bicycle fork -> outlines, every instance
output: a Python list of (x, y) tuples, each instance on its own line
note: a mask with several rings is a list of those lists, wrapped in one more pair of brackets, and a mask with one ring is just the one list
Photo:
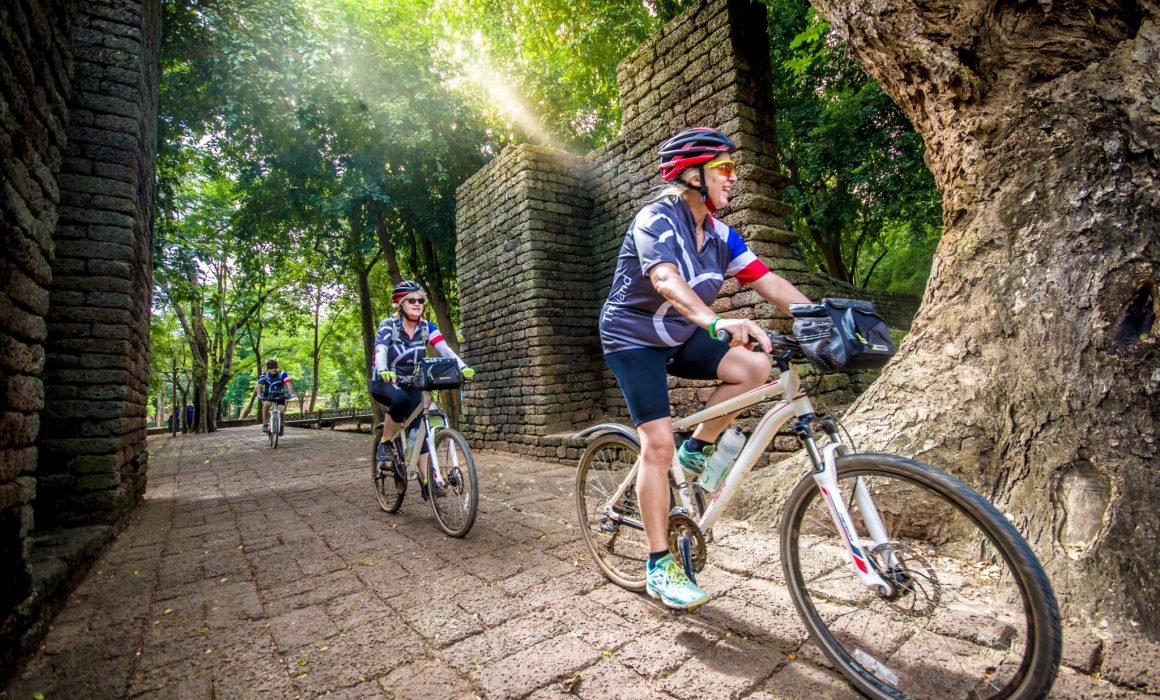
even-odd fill
[[(870, 562), (869, 558), (858, 544), (849, 511), (841, 496), (838, 484), (836, 461), (838, 455), (845, 450), (845, 445), (836, 441), (825, 446), (820, 457), (812, 436), (802, 436), (803, 441), (811, 458), (817, 466), (813, 478), (824, 498), (835, 527), (844, 541), (856, 574), (863, 585), (876, 591), (880, 596), (887, 597), (893, 595), (895, 587), (880, 576)], [(855, 481), (854, 498), (867, 530), (876, 547), (887, 544), (890, 540), (869, 492), (860, 476)], [(888, 569), (898, 565), (897, 555), (887, 548), (885, 562)]]
[[(425, 420), (426, 432), (424, 439), (427, 444), (429, 465), (432, 481), (440, 488), (446, 488), (447, 484), (441, 469), (434, 445), (434, 431)], [(459, 454), (454, 440), (448, 440), (448, 455), (451, 462), (450, 468), (453, 472), (459, 465)], [(413, 448), (419, 450), (417, 445)]]

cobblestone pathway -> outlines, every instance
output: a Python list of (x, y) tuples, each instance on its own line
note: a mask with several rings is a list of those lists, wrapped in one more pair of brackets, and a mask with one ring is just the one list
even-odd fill
[[(397, 516), (379, 512), (370, 489), (364, 435), (327, 431), (290, 430), (279, 450), (269, 450), (257, 429), (234, 429), (203, 436), (151, 438), (150, 485), (139, 513), (93, 568), (57, 619), (39, 654), (27, 660), (0, 698), (218, 697), (476, 697), (687, 698), (741, 696), (760, 698), (855, 698), (843, 679), (825, 668), (783, 590), (775, 539), (736, 522), (719, 525), (703, 582), (714, 599), (697, 615), (672, 617), (647, 598), (610, 585), (583, 556), (571, 497), (573, 470), (500, 453), (477, 454), (483, 498), (478, 522), (466, 540), (447, 539), (438, 529), (428, 507), (412, 493)], [(1056, 686), (1056, 697), (1145, 697), (1123, 686), (1158, 691), (1157, 672), (1133, 670), (1132, 656), (1080, 632), (1068, 639), (1068, 664), (1091, 672), (1099, 662), (1120, 686), (1065, 668)]]

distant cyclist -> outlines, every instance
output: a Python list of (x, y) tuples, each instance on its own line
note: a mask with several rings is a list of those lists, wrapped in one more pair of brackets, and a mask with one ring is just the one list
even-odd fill
[(291, 382), (286, 372), (280, 369), (276, 360), (271, 359), (266, 362), (266, 371), (259, 377), (255, 391), (256, 395), (261, 399), (261, 413), (263, 432), (268, 433), (270, 404), (274, 403), (280, 405), (285, 405), (288, 399), (293, 395)]
[[(715, 128), (697, 127), (681, 132), (660, 146), (662, 179), (671, 184), (635, 216), (624, 238), (608, 298), (601, 311), (599, 324), (603, 353), (626, 399), (628, 410), (640, 436), (642, 465), (636, 487), (650, 553), (646, 568), (648, 593), (671, 608), (692, 610), (708, 598), (669, 553), (667, 538), (669, 507), (668, 471), (675, 452), (666, 375), (721, 382), (705, 403), (712, 406), (763, 384), (772, 370), (768, 355), (745, 351), (744, 345), (758, 342), (767, 353), (771, 348), (764, 330), (750, 319), (725, 319), (710, 309), (729, 274), (787, 313), (791, 304), (810, 300), (786, 280), (774, 274), (750, 251), (739, 233), (712, 215), (727, 204), (737, 179), (732, 140)], [(732, 414), (699, 425), (691, 438), (681, 445), (677, 456), (684, 469), (699, 474), (706, 464), (705, 448), (713, 443), (732, 419)], [(733, 336), (729, 346), (717, 341), (715, 334), (724, 329)]]
[[(370, 395), (387, 409), (383, 433), (384, 439), (395, 434), (402, 424), (419, 405), (422, 399), (422, 391), (414, 386), (402, 387), (397, 384), (400, 377), (411, 377), (419, 360), (426, 356), (428, 345), (443, 357), (456, 359), (464, 377), (470, 379), (475, 372), (452, 350), (435, 324), (423, 318), (426, 295), (422, 287), (414, 281), (406, 280), (394, 286), (391, 300), (396, 306), (396, 313), (381, 322), (376, 335), (374, 369), (370, 384)], [(419, 473), (424, 473), (427, 445), (423, 444)], [(426, 485), (420, 482), (422, 495), (426, 498)]]

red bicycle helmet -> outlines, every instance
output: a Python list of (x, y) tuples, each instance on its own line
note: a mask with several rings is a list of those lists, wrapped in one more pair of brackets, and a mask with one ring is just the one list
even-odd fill
[(729, 137), (717, 130), (709, 127), (693, 127), (679, 133), (662, 144), (659, 151), (661, 159), (660, 167), (664, 181), (674, 181), (685, 168), (701, 165), (714, 159), (719, 155), (733, 151), (736, 147)]
[(409, 294), (422, 290), (421, 285), (411, 280), (404, 280), (393, 287), (391, 300), (393, 304), (397, 304), (405, 297)]

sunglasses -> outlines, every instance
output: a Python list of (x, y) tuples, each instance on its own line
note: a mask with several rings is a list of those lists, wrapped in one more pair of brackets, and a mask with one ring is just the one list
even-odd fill
[(402, 300), (404, 303), (408, 303), (420, 305), (424, 305), (426, 302), (426, 298), (406, 298)]
[(731, 160), (719, 160), (708, 163), (707, 167), (718, 169), (725, 177), (729, 177), (733, 176), (736, 170), (736, 164)]

